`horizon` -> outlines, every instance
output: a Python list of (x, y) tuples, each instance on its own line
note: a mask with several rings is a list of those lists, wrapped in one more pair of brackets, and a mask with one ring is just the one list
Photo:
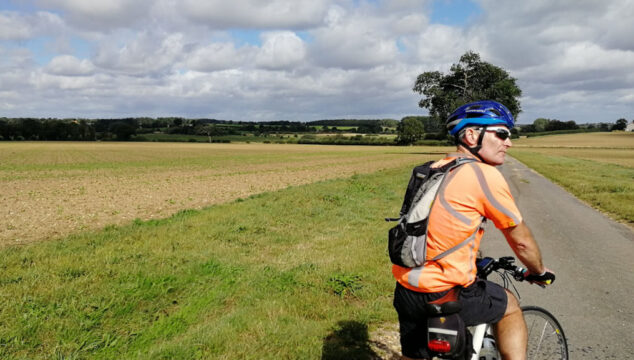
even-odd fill
[[(250, 123), (271, 123), (278, 122), (301, 123), (307, 124), (322, 121), (358, 120), (361, 121), (401, 121), (407, 117), (431, 117), (428, 115), (406, 115), (399, 119), (393, 118), (379, 118), (375, 117), (361, 118), (329, 118), (310, 120), (290, 120), (286, 119), (268, 120), (259, 120), (261, 121), (251, 120), (221, 119), (206, 117), (188, 117), (172, 115), (154, 117), (148, 116), (137, 116), (105, 117), (97, 117), (93, 118), (83, 117), (66, 117), (62, 118), (42, 117), (0, 117), (0, 119), (16, 119), (59, 120), (80, 120), (97, 121), (101, 120), (110, 121), (129, 119), (153, 119), (153, 120), (173, 118), (187, 120), (205, 120), (225, 122)], [(573, 121), (578, 125), (600, 124), (605, 123), (610, 124), (614, 123), (621, 118), (616, 119), (612, 122), (591, 122), (581, 123), (572, 119), (565, 120), (553, 118), (540, 117), (535, 119), (545, 119), (553, 121), (560, 121), (562, 122)], [(516, 123), (516, 126), (530, 125), (534, 122), (528, 123)], [(634, 123), (634, 119), (623, 118), (629, 123)]]

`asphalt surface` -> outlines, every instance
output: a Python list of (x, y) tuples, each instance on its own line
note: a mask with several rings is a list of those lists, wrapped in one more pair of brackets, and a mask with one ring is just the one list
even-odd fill
[[(531, 229), (540, 246), (545, 265), (556, 273), (557, 278), (554, 284), (544, 289), (537, 286), (523, 283), (518, 285), (522, 305), (535, 305), (548, 309), (560, 321), (568, 341), (571, 359), (634, 359), (634, 231), (625, 225), (615, 222), (577, 199), (559, 187), (508, 155), (505, 164), (499, 168), (507, 179), (525, 221)], [(495, 257), (513, 255), (503, 236), (493, 225), (489, 223), (481, 247), (482, 255)]]

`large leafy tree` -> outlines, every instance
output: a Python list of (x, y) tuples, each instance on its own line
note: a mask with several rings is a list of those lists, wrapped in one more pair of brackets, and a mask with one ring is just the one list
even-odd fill
[(469, 50), (461, 56), (458, 63), (452, 65), (448, 74), (444, 74), (438, 71), (425, 72), (419, 75), (412, 90), (424, 96), (419, 103), (420, 107), (428, 109), (430, 114), (439, 124), (444, 122), (450, 113), (458, 107), (470, 102), (480, 100), (495, 100), (505, 105), (516, 118), (521, 111), (519, 98), (522, 93), (516, 83), (516, 79), (510, 76), (504, 69), (481, 60), (480, 55)]

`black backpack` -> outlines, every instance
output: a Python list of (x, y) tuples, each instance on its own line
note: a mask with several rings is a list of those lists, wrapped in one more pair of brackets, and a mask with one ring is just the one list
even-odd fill
[[(386, 218), (386, 221), (398, 221), (397, 225), (390, 229), (388, 235), (388, 251), (392, 263), (404, 267), (410, 268), (423, 266), (426, 261), (427, 239), (427, 226), (431, 208), (443, 184), (447, 174), (452, 170), (464, 164), (478, 160), (468, 157), (458, 157), (458, 158), (440, 167), (432, 168), (433, 160), (414, 168), (406, 191), (399, 218)], [(462, 242), (432, 259), (437, 260), (451, 253), (469, 242), (473, 235)]]

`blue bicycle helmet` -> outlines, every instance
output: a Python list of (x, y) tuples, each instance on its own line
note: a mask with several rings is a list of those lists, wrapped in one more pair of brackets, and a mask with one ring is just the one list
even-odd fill
[(510, 129), (514, 127), (514, 118), (510, 111), (503, 105), (495, 101), (487, 100), (469, 103), (458, 108), (447, 118), (446, 126), (450, 135), (454, 136), (465, 127), (469, 125), (479, 125), (483, 126), (496, 125), (505, 125)]

